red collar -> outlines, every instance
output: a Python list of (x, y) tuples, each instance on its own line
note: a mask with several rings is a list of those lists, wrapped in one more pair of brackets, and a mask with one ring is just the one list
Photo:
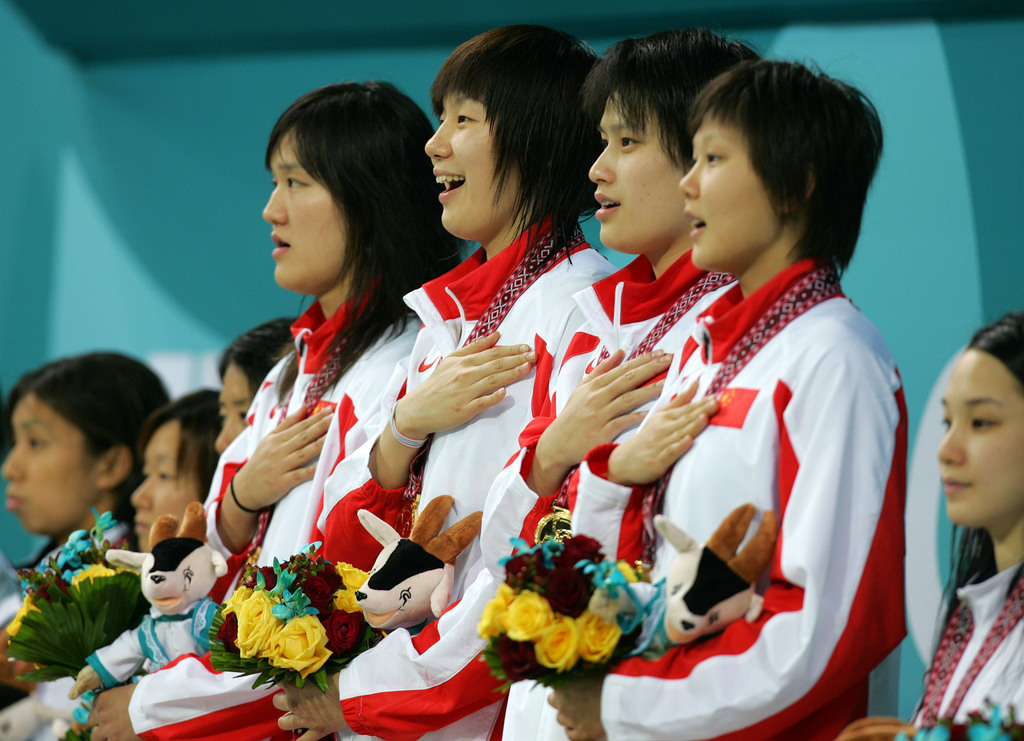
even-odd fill
[[(532, 246), (546, 237), (550, 229), (550, 220), (546, 220), (537, 228), (529, 228), (491, 259), (486, 259), (484, 249), (480, 249), (449, 272), (423, 285), (423, 289), (444, 320), (460, 318), (459, 304), (470, 322), (479, 318), (508, 278)], [(551, 263), (549, 268), (565, 259), (564, 253)], [(576, 251), (590, 247), (584, 242)], [(449, 293), (455, 295), (455, 301)]]
[(711, 363), (721, 363), (734, 344), (774, 303), (784, 293), (797, 281), (818, 267), (815, 259), (807, 258), (795, 263), (780, 272), (749, 296), (744, 298), (738, 284), (732, 288), (709, 308), (699, 319), (706, 327), (711, 340), (712, 355)]
[(660, 276), (655, 278), (650, 262), (645, 256), (639, 256), (622, 269), (594, 284), (593, 289), (597, 298), (608, 317), (614, 318), (616, 286), (623, 283), (620, 322), (626, 324), (643, 321), (664, 314), (674, 302), (707, 273), (692, 264), (691, 253), (687, 252), (679, 258)]
[(327, 349), (336, 335), (348, 328), (351, 322), (351, 304), (347, 300), (329, 319), (325, 317), (318, 301), (314, 301), (310, 307), (292, 324), (291, 331), (297, 347), (300, 348), (300, 342), (304, 342), (307, 350), (304, 366), (305, 373), (316, 373), (327, 359)]

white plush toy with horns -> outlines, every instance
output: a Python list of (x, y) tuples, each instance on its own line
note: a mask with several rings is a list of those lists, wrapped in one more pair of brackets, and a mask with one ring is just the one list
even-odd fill
[(88, 665), (80, 671), (69, 696), (74, 699), (89, 689), (107, 688), (123, 683), (141, 670), (158, 668), (187, 653), (205, 654), (209, 649), (208, 632), (217, 604), (207, 596), (218, 578), (227, 572), (227, 565), (222, 555), (211, 548), (206, 541), (206, 522), (202, 505), (196, 501), (188, 505), (181, 527), (173, 515), (162, 515), (151, 527), (151, 554), (115, 549), (107, 551), (106, 560), (113, 565), (141, 571), (142, 593), (153, 606), (138, 628), (124, 632), (111, 644), (98, 650), (87, 658)]

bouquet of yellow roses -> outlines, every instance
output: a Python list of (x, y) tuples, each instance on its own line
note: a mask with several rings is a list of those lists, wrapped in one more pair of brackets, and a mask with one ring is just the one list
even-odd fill
[(86, 657), (116, 639), (121, 633), (138, 625), (150, 606), (141, 593), (139, 574), (131, 570), (110, 567), (104, 558), (110, 546), (104, 535), (118, 524), (109, 512), (97, 516), (96, 526), (89, 531), (74, 531), (58, 553), (35, 570), (19, 570), (25, 600), (7, 630), (10, 637), (8, 652), (10, 657), (35, 664), (38, 668), (20, 675), (20, 679), (36, 682), (48, 681), (64, 677), (75, 677), (86, 664)]
[(577, 534), (562, 542), (547, 540), (531, 548), (521, 540), (513, 540), (513, 555), (503, 560), (507, 577), (485, 609), (479, 627), (479, 634), (489, 643), (482, 653), (494, 676), (509, 683), (529, 678), (549, 687), (556, 687), (575, 677), (595, 671), (605, 671), (632, 648), (639, 633), (642, 613), (619, 614), (614, 606), (620, 603), (620, 593), (631, 591), (629, 585), (639, 580), (639, 573), (624, 561), (605, 561), (596, 540)]
[(282, 564), (276, 558), (272, 567), (248, 567), (240, 585), (230, 599), (218, 608), (210, 628), (211, 665), (217, 670), (257, 676), (252, 687), (287, 681), (301, 688), (310, 678), (322, 691), (327, 692), (328, 675), (339, 671), (356, 656), (378, 643), (384, 634), (367, 624), (354, 596), (355, 590), (365, 582), (367, 574), (342, 562), (336, 566), (315, 554), (316, 546), (312, 546)]

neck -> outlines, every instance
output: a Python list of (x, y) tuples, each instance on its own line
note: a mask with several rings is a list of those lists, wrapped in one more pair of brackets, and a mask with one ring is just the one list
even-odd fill
[(992, 538), (997, 572), (1001, 572), (1016, 565), (1024, 560), (1024, 520), (1001, 532), (994, 532), (990, 530), (989, 533)]
[(500, 253), (521, 235), (522, 231), (518, 229), (516, 224), (510, 224), (504, 229), (500, 231), (489, 239), (483, 240), (480, 243), (485, 252), (487, 259), (492, 259)]
[(651, 264), (655, 277), (659, 278), (678, 260), (686, 254), (692, 249), (692, 243), (687, 237), (680, 242), (674, 243), (664, 250), (650, 253), (646, 255)]

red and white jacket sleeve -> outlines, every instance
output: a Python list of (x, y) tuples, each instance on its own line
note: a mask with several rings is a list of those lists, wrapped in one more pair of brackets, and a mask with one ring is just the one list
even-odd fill
[[(609, 738), (742, 739), (833, 739), (844, 725), (866, 711), (868, 674), (905, 636), (903, 586), (906, 414), (899, 377), (890, 360), (855, 350), (825, 354), (796, 374), (782, 374), (760, 386), (771, 401), (777, 433), (760, 435), (762, 446), (777, 440), (776, 465), (763, 473), (775, 478), (775, 504), (755, 501), (759, 507), (773, 506), (782, 517), (779, 542), (764, 593), (764, 612), (754, 624), (740, 620), (706, 641), (674, 648), (656, 662), (637, 658), (624, 661), (603, 681), (602, 719)], [(594, 450), (582, 469), (579, 501), (602, 502), (574, 522), (582, 533), (601, 533), (602, 540), (615, 543), (615, 520), (621, 517), (633, 492), (595, 476), (610, 448)], [(751, 499), (744, 490), (712, 490), (692, 483), (730, 460), (708, 460), (698, 439), (685, 464), (692, 474), (679, 476), (695, 490), (681, 491), (674, 475), (665, 496), (666, 515), (673, 509), (673, 498), (685, 505), (676, 511), (700, 513), (700, 498), (727, 497), (729, 509)], [(705, 539), (717, 523), (696, 523), (697, 539)], [(679, 522), (693, 534), (690, 522)]]

